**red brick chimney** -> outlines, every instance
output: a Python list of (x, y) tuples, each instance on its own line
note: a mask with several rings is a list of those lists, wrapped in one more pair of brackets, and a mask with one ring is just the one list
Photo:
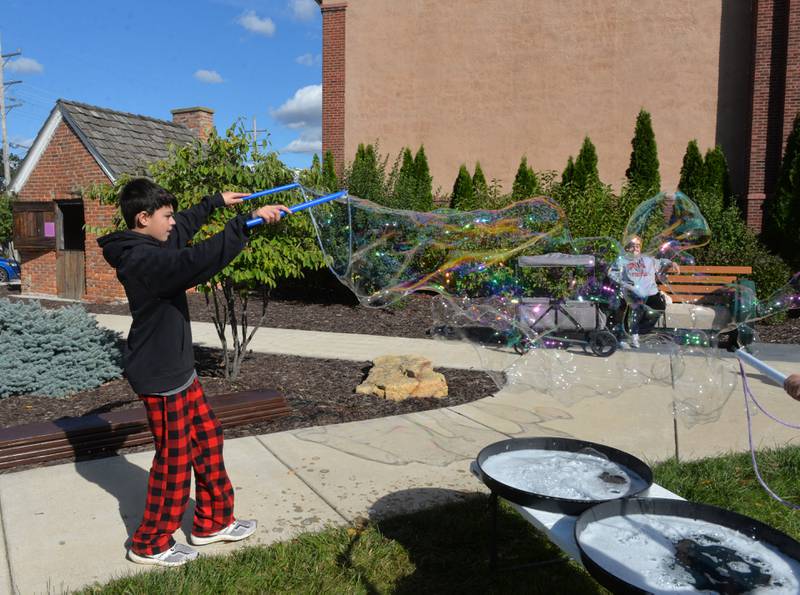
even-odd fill
[(173, 123), (186, 127), (193, 131), (201, 140), (205, 140), (214, 128), (213, 110), (206, 107), (190, 107), (171, 110)]

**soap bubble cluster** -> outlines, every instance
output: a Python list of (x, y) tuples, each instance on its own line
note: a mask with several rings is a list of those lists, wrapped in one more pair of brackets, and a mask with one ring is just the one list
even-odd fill
[[(572, 238), (564, 212), (553, 200), (544, 197), (530, 198), (499, 210), (461, 211), (442, 209), (425, 213), (387, 208), (352, 196), (311, 209), (314, 225), (331, 270), (367, 307), (384, 307), (416, 291), (434, 292), (431, 333), (438, 339), (467, 341), (475, 346), (482, 369), (503, 372), (499, 385), (508, 390), (532, 390), (552, 396), (568, 406), (586, 397), (614, 397), (646, 387), (670, 395), (669, 405), (686, 425), (715, 421), (737, 384), (737, 373), (733, 358), (720, 356), (719, 344), (748, 337), (753, 322), (800, 305), (797, 277), (769, 299), (760, 302), (747, 284), (725, 287), (715, 295), (724, 305), (716, 308), (693, 304), (690, 297), (665, 315), (662, 305), (636, 296), (650, 275), (669, 291), (672, 287), (665, 270), (695, 263), (690, 251), (711, 241), (710, 228), (695, 204), (684, 193), (661, 193), (639, 204), (618, 238)], [(723, 311), (733, 311), (732, 320), (720, 322)], [(630, 345), (638, 323), (639, 346)], [(640, 251), (633, 251), (633, 239), (640, 241)]]

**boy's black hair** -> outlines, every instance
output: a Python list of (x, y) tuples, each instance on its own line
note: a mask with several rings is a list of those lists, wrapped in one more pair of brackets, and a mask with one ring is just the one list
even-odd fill
[(119, 195), (119, 205), (124, 219), (129, 229), (134, 229), (136, 225), (136, 215), (144, 211), (150, 216), (158, 209), (165, 206), (172, 206), (173, 210), (177, 210), (177, 199), (168, 191), (146, 178), (136, 178), (125, 184)]

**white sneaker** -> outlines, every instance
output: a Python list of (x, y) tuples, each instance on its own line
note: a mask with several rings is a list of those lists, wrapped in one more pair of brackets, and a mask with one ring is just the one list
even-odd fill
[(634, 333), (631, 337), (631, 346), (636, 349), (640, 348), (640, 344), (639, 335)]
[(148, 555), (139, 555), (129, 549), (127, 556), (129, 560), (138, 564), (163, 566), (172, 567), (179, 566), (196, 559), (200, 553), (186, 545), (176, 543), (169, 549), (158, 554)]
[(625, 350), (630, 349), (630, 346), (626, 341), (620, 340), (618, 343), (619, 348)]
[(207, 536), (198, 536), (191, 534), (188, 540), (194, 545), (205, 545), (217, 542), (230, 542), (243, 540), (255, 533), (257, 526), (257, 520), (240, 520), (236, 519), (233, 523), (217, 532)]

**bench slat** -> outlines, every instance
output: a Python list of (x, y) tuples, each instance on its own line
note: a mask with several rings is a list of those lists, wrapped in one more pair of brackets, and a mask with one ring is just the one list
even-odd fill
[(703, 273), (720, 274), (749, 275), (752, 274), (752, 267), (748, 266), (721, 266), (699, 265), (680, 265), (681, 272)]
[(666, 277), (672, 283), (712, 284), (719, 284), (721, 285), (733, 283), (737, 282), (737, 277), (732, 275), (728, 276), (718, 275), (705, 275), (701, 274), (695, 275), (673, 275), (671, 274)]
[(697, 293), (707, 294), (716, 293), (720, 295), (725, 295), (725, 289), (728, 285), (720, 285), (716, 286), (712, 285), (687, 285), (673, 284), (669, 286), (664, 285), (658, 288), (668, 294)]

